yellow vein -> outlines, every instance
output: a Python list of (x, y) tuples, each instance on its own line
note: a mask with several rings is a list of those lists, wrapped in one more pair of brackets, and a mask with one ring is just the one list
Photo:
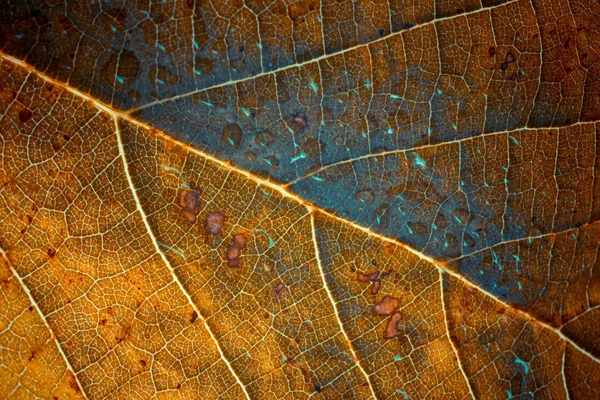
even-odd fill
[(14, 277), (19, 283), (29, 299), (30, 302), (37, 312), (48, 330), (51, 337), (54, 341), (59, 352), (65, 361), (67, 369), (71, 372), (79, 388), (82, 395), (85, 399), (88, 399), (83, 387), (69, 361), (52, 329), (28, 288), (22, 280), (3, 249), (0, 249), (0, 257), (4, 259)]
[(362, 374), (364, 375), (368, 383), (373, 399), (378, 399), (374, 391), (373, 385), (368, 375), (361, 365), (358, 356), (357, 356), (353, 345), (346, 332), (338, 312), (335, 300), (328, 286), (325, 276), (325, 272), (322, 265), (317, 240), (314, 214), (310, 208), (309, 209), (311, 224), (312, 239), (314, 247), (315, 255), (317, 262), (323, 286), (328, 296), (333, 308), (334, 313), (340, 329), (345, 339), (348, 343), (349, 348), (353, 358)]
[[(244, 176), (258, 184), (268, 187), (280, 193), (281, 195), (305, 206), (310, 210), (317, 212), (339, 222), (350, 226), (382, 241), (396, 245), (415, 255), (421, 259), (430, 263), (472, 288), (477, 290), (493, 299), (507, 308), (512, 308), (509, 304), (504, 302), (489, 292), (457, 273), (440, 264), (432, 258), (395, 239), (382, 235), (354, 222), (347, 220), (308, 202), (302, 198), (288, 191), (280, 185), (269, 180), (261, 178), (245, 170), (236, 167), (211, 155), (195, 148), (190, 145), (176, 140), (164, 132), (159, 130), (124, 113), (115, 110), (111, 107), (84, 93), (39, 71), (26, 63), (13, 57), (0, 52), (0, 58), (6, 60), (22, 67), (26, 70), (33, 72), (43, 80), (63, 88), (74, 95), (84, 99), (117, 118), (122, 119), (153, 132), (164, 139), (178, 144), (183, 148), (223, 167)], [(518, 312), (523, 314), (535, 322), (554, 331), (595, 362), (600, 363), (599, 359), (583, 349), (556, 329), (524, 310), (514, 309)]]
[(245, 387), (225, 356), (218, 341), (212, 332), (205, 318), (188, 293), (179, 279), (174, 269), (160, 248), (157, 240), (149, 224), (145, 213), (143, 210), (129, 171), (128, 163), (126, 158), (119, 126), (118, 118), (114, 117), (115, 130), (118, 142), (119, 151), (123, 164), (127, 181), (135, 201), (137, 209), (141, 217), (157, 253), (158, 253), (169, 270), (174, 281), (187, 299), (189, 303), (202, 321), (205, 328), (213, 340), (222, 359), (225, 363), (233, 376), (242, 389), (247, 399), (251, 399)]
[[(403, 29), (389, 35), (378, 38), (370, 42), (356, 45), (339, 51), (326, 54), (320, 56), (304, 62), (292, 64), (272, 71), (260, 73), (240, 79), (232, 80), (189, 92), (152, 102), (128, 111), (130, 114), (140, 110), (168, 102), (176, 101), (176, 100), (214, 89), (249, 81), (265, 76), (285, 71), (290, 69), (303, 67), (303, 66), (350, 52), (360, 48), (384, 41), (409, 31)], [(450, 20), (475, 14), (506, 6), (519, 0), (511, 0), (505, 3), (481, 8), (460, 14), (434, 19), (416, 26), (412, 30), (417, 30), (423, 27), (438, 23), (446, 20)]]
[(470, 382), (463, 368), (458, 351), (455, 345), (450, 336), (448, 320), (445, 303), (444, 297), (443, 280), (443, 271), (438, 269), (439, 273), (440, 287), (440, 293), (441, 303), (445, 324), (446, 330), (446, 335), (456, 357), (457, 364), (459, 369), (465, 380), (471, 396), (474, 400), (476, 399)]

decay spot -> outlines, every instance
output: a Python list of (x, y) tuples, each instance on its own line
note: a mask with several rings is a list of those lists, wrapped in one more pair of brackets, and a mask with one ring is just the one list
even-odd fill
[(214, 236), (218, 235), (221, 231), (223, 229), (223, 225), (225, 218), (224, 214), (218, 211), (212, 211), (207, 214), (205, 227), (208, 233)]
[(55, 256), (56, 252), (54, 249), (50, 248), (47, 251), (48, 256), (51, 258)]
[(496, 51), (495, 46), (494, 48), (493, 46), (488, 48), (488, 54), (491, 58), (492, 57), (495, 55)]
[(139, 361), (142, 366), (145, 367), (147, 364), (145, 360), (141, 360)]
[(243, 132), (240, 126), (236, 123), (230, 123), (222, 128), (221, 142), (228, 144), (234, 147), (235, 151), (239, 149), (243, 138)]
[(187, 189), (181, 191), (178, 198), (178, 204), (182, 209), (184, 213), (184, 216), (188, 222), (192, 223), (192, 224), (196, 222), (197, 216), (200, 210), (200, 192), (194, 189)]
[(228, 253), (227, 251), (228, 265), (230, 267), (239, 267), (239, 258), (241, 250), (246, 247), (247, 240), (244, 234), (234, 234), (232, 242), (229, 244)]
[(364, 189), (357, 191), (354, 196), (356, 200), (366, 204), (371, 204), (374, 198), (374, 194), (372, 190), (370, 189)]
[(198, 316), (197, 312), (194, 310), (191, 315), (190, 320), (189, 318), (190, 323), (194, 323), (197, 320)]
[(401, 319), (402, 321), (402, 317), (401, 313), (397, 312), (393, 314), (392, 315), (388, 322), (384, 336), (385, 339), (388, 340), (393, 338), (396, 337), (402, 333), (402, 331), (398, 329), (398, 327), (397, 326)]
[(357, 273), (357, 281), (365, 283), (370, 282), (372, 283), (371, 292), (374, 296), (377, 294), (380, 288), (381, 284), (381, 279), (386, 277), (391, 273), (387, 272), (374, 271), (376, 272), (371, 273), (367, 275), (361, 272)]
[(24, 109), (19, 112), (19, 119), (21, 123), (25, 123), (30, 120), (32, 116), (32, 112), (31, 111), (27, 109)]
[(322, 389), (320, 385), (315, 385), (315, 392), (321, 392)]
[(507, 69), (510, 63), (512, 63), (516, 60), (514, 56), (511, 52), (506, 53), (505, 62), (501, 65), (500, 69), (503, 71)]
[(381, 316), (385, 316), (390, 315), (398, 308), (399, 302), (397, 298), (389, 296), (384, 296), (382, 300), (378, 304), (374, 305), (373, 310), (374, 313)]
[(285, 290), (285, 285), (283, 282), (279, 282), (274, 288), (274, 292), (277, 297)]
[(307, 118), (305, 113), (301, 112), (298, 112), (293, 116), (292, 121), (295, 126), (302, 130), (306, 128), (308, 124)]

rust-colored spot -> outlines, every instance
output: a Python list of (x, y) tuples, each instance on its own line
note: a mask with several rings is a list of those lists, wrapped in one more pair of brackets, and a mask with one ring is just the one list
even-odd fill
[(488, 51), (488, 55), (491, 57), (495, 55), (496, 51), (496, 49), (493, 45), (492, 47), (489, 47)]
[(386, 327), (386, 330), (384, 334), (384, 338), (387, 340), (391, 339), (398, 336), (403, 333), (402, 332), (402, 331), (398, 329), (398, 323), (402, 320), (402, 316), (400, 312), (396, 312), (391, 316)]
[(185, 189), (180, 192), (178, 199), (178, 204), (182, 209), (185, 217), (188, 222), (192, 223), (196, 223), (197, 216), (200, 210), (200, 192), (195, 189)]
[(218, 211), (212, 211), (207, 214), (205, 227), (208, 233), (214, 236), (219, 234), (223, 228), (223, 224), (225, 219), (225, 215)]
[(79, 393), (81, 390), (76, 380), (75, 376), (71, 373), (71, 375), (69, 381), (69, 386), (77, 392)]
[(50, 248), (47, 251), (47, 255), (51, 258), (53, 258), (55, 256), (56, 252), (54, 249)]
[(380, 302), (373, 307), (373, 312), (378, 315), (383, 316), (391, 315), (399, 306), (399, 301), (397, 298), (389, 296), (384, 296)]
[(139, 361), (142, 366), (145, 367), (147, 365), (146, 361), (142, 359), (142, 360)]
[(247, 240), (244, 234), (234, 234), (232, 242), (229, 245), (227, 256), (228, 260), (228, 266), (233, 267), (239, 267), (239, 257), (242, 249), (246, 247)]

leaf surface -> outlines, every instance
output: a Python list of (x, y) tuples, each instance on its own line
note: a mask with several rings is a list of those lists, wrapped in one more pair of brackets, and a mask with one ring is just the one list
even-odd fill
[(326, 0), (319, 2), (215, 2), (203, 1), (121, 4), (14, 4), (1, 10), (2, 46), (0, 116), (0, 208), (1, 292), (6, 314), (0, 321), (2, 397), (110, 397), (293, 398), (594, 398), (600, 396), (600, 308), (600, 232), (598, 42), (597, 1), (402, 2), (356, 1), (344, 7)]

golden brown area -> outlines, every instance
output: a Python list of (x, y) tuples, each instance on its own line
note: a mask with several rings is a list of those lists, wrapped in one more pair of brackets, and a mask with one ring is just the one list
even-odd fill
[[(459, 186), (461, 168), (470, 169), (471, 180), (487, 183), (479, 196), (490, 214), (489, 224), (509, 224), (501, 211), (505, 201), (522, 219), (538, 223), (521, 239), (501, 238), (498, 244), (442, 263), (404, 245), (310, 204), (280, 186), (183, 144), (4, 54), (0, 66), (0, 375), (0, 397), (13, 398), (325, 398), (330, 399), (597, 398), (600, 392), (599, 296), (599, 225), (592, 216), (596, 213), (598, 124), (574, 122), (580, 115), (595, 122), (597, 94), (578, 91), (585, 76), (571, 65), (581, 63), (592, 70), (572, 42), (592, 53), (575, 20), (566, 22), (567, 32), (555, 32), (555, 13), (520, 0), (490, 10), (501, 1), (417, 2), (359, 0), (346, 9), (333, 2), (212, 2), (202, 19), (228, 31), (211, 44), (214, 49), (236, 48), (228, 57), (228, 68), (242, 70), (262, 56), (255, 43), (280, 47), (292, 54), (296, 37), (306, 41), (315, 54), (297, 54), (297, 62), (338, 51), (310, 65), (257, 76), (234, 84), (240, 111), (277, 124), (256, 136), (256, 145), (272, 144), (278, 132), (300, 134), (324, 118), (356, 132), (389, 112), (382, 107), (376, 118), (361, 99), (375, 97), (392, 74), (410, 73), (465, 101), (430, 110), (434, 87), (407, 80), (390, 89), (405, 96), (388, 120), (399, 127), (425, 127), (428, 119), (455, 120), (459, 127), (481, 126), (483, 133), (527, 125), (529, 118), (543, 120), (549, 128), (496, 133), (459, 142), (445, 142), (443, 124), (437, 125), (420, 157), (449, 178), (440, 187), (423, 190), (421, 182), (391, 187), (389, 197), (404, 193), (422, 202), (422, 210), (437, 208), (435, 195)], [(323, 92), (321, 79), (336, 90), (326, 101), (348, 104), (339, 115), (326, 108), (275, 117), (262, 112), (265, 104), (276, 104), (293, 95), (278, 91), (278, 82), (306, 75), (316, 80), (302, 91)], [(142, 22), (147, 42), (165, 43), (165, 55), (194, 45), (169, 36), (169, 26), (187, 30), (199, 11), (198, 1), (178, 2), (170, 19), (165, 7)], [(103, 81), (135, 79), (142, 65), (124, 51), (122, 61), (106, 56)], [(499, 274), (501, 280), (522, 284), (522, 297), (505, 299), (467, 273)], [(221, 141), (240, 148), (241, 128), (233, 123), (223, 127)], [(216, 86), (193, 100), (225, 103), (228, 91)], [(164, 68), (150, 71), (150, 79), (176, 85), (180, 78)], [(327, 169), (321, 176), (340, 178), (353, 172), (351, 163)], [(398, 158), (399, 171), (410, 164), (405, 154), (387, 154), (372, 162)], [(374, 80), (355, 90), (342, 73)], [(446, 156), (458, 150), (473, 155), (469, 166)], [(576, 213), (589, 224), (560, 230)], [(212, 62), (199, 60), (190, 70), (212, 73)], [(409, 30), (397, 41), (376, 40), (400, 29)], [(370, 204), (377, 194), (363, 189), (354, 197)], [(72, 75), (74, 84), (87, 81), (89, 77), (79, 67)], [(567, 11), (569, 3), (561, 0), (556, 6), (581, 18), (584, 7)], [(311, 159), (322, 145), (316, 140), (303, 149)], [(120, 28), (122, 11), (102, 16)], [(73, 23), (67, 18), (56, 21), (65, 33), (73, 31)], [(561, 98), (551, 109), (544, 110), (539, 99)], [(201, 40), (208, 28), (197, 23), (194, 38)], [(261, 70), (279, 56), (273, 53), (259, 62)], [(502, 251), (504, 260), (516, 260), (499, 269), (496, 257)], [(464, 57), (471, 48), (483, 49), (477, 57)], [(322, 17), (322, 35), (310, 34)], [(459, 209), (455, 218), (469, 220), (469, 212)], [(486, 110), (493, 105), (499, 114), (489, 119)], [(235, 46), (242, 37), (253, 46)], [(413, 22), (425, 24), (418, 30), (410, 30)], [(479, 73), (492, 65), (492, 76)], [(510, 197), (502, 179), (510, 180)]]

